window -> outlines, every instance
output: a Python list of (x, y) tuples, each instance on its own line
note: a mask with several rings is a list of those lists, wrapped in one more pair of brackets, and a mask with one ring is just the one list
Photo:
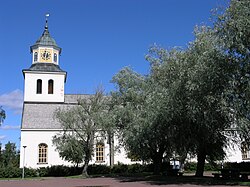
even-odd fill
[(53, 83), (54, 81), (53, 80), (49, 80), (48, 83), (48, 94), (53, 94)]
[(242, 160), (246, 160), (250, 159), (250, 152), (249, 147), (246, 142), (243, 142), (241, 146)]
[(54, 53), (54, 62), (57, 62), (57, 55), (58, 54)]
[(96, 162), (104, 162), (104, 144), (102, 143), (97, 143), (96, 146)]
[(36, 89), (37, 94), (42, 94), (42, 81), (43, 80), (39, 79), (37, 81), (37, 91)]
[(38, 53), (36, 51), (34, 54), (34, 62), (36, 62), (38, 58)]
[(41, 164), (46, 164), (47, 162), (48, 150), (48, 146), (46, 144), (42, 143), (43, 144), (39, 144), (39, 152), (38, 163)]

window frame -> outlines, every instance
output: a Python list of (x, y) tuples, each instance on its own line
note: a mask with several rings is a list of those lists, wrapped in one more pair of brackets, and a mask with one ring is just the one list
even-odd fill
[(48, 145), (44, 143), (40, 143), (38, 146), (38, 164), (48, 164)]
[(241, 146), (241, 150), (242, 160), (250, 160), (250, 151), (249, 147), (246, 142), (242, 142)]
[(38, 52), (35, 52), (34, 55), (34, 62), (37, 62), (38, 60)]
[(48, 94), (54, 94), (54, 80), (50, 79), (49, 81), (48, 79)]
[(95, 155), (96, 163), (100, 163), (105, 162), (104, 156), (105, 154), (105, 146), (103, 142), (100, 142), (96, 143)]
[(37, 79), (36, 84), (36, 94), (42, 94), (42, 80), (41, 79)]
[(54, 53), (54, 62), (57, 62), (58, 58), (58, 57), (57, 53)]

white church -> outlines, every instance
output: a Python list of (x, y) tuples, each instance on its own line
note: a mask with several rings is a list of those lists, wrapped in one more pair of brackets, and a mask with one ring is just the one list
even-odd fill
[[(63, 130), (61, 126), (54, 118), (54, 113), (56, 109), (64, 107), (76, 105), (78, 97), (88, 97), (88, 95), (79, 95), (65, 94), (64, 91), (65, 84), (67, 77), (67, 72), (61, 69), (59, 65), (61, 49), (50, 35), (48, 28), (47, 19), (46, 21), (46, 25), (41, 37), (30, 48), (32, 56), (32, 63), (29, 69), (23, 69), (24, 83), (24, 99), (21, 130), (20, 159), (20, 167), (27, 167), (34, 168), (45, 167), (55, 165), (73, 165), (59, 157), (59, 153), (55, 150), (56, 148), (52, 143), (52, 137)], [(124, 150), (111, 153), (114, 148), (110, 146), (115, 146), (118, 142), (114, 141), (114, 145), (110, 145), (106, 140), (102, 144), (96, 143), (95, 152), (90, 164), (98, 163), (99, 164), (112, 165), (120, 162), (126, 164), (133, 163), (127, 156)], [(248, 149), (242, 152), (237, 146), (234, 150), (228, 150), (228, 154), (225, 161), (238, 162), (250, 160), (250, 153)]]
[[(79, 97), (89, 97), (89, 95), (76, 95), (70, 94), (68, 95), (64, 93), (64, 89), (67, 76), (67, 72), (61, 69), (59, 65), (61, 49), (50, 35), (48, 28), (48, 24), (46, 19), (46, 25), (41, 37), (30, 48), (32, 56), (32, 63), (29, 69), (23, 69), (24, 83), (24, 99), (21, 130), (20, 159), (20, 167), (28, 167), (32, 168), (45, 167), (55, 165), (73, 165), (59, 157), (59, 153), (55, 150), (56, 148), (52, 143), (52, 137), (57, 134), (64, 131), (58, 121), (54, 119), (54, 111), (59, 108), (70, 107), (77, 105)], [(119, 162), (127, 164), (132, 162), (127, 157), (123, 149), (118, 152), (109, 153), (114, 149), (112, 142), (111, 145), (107, 140), (96, 144), (94, 156), (90, 163), (91, 164), (97, 163), (98, 164), (112, 165)]]

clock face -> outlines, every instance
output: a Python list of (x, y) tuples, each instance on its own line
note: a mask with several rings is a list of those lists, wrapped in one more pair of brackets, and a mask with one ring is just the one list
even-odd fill
[(41, 57), (43, 60), (47, 60), (51, 59), (51, 55), (50, 51), (46, 50), (45, 50), (41, 53)]

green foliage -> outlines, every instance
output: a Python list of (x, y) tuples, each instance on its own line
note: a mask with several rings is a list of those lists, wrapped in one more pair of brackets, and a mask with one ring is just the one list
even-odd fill
[(189, 163), (185, 163), (184, 168), (185, 171), (196, 171), (197, 167), (197, 163), (193, 162), (187, 162)]
[(240, 171), (249, 172), (250, 172), (250, 162), (239, 162), (241, 163), (233, 162), (228, 162), (224, 163), (224, 168), (227, 169), (239, 169)]
[(118, 174), (119, 172), (119, 174), (123, 173), (127, 173), (128, 171), (128, 165), (123, 164), (119, 163), (119, 164), (114, 165), (111, 170), (111, 173)]
[(77, 175), (81, 174), (83, 168), (81, 167), (71, 167), (60, 165), (56, 165), (54, 166), (39, 168), (35, 171), (35, 174), (40, 177), (47, 177), (51, 176), (55, 177), (70, 176)]
[(249, 40), (250, 32), (250, 1), (246, 0), (232, 0), (228, 9), (226, 9), (225, 13), (219, 17), (215, 27), (217, 30), (221, 40), (220, 41), (222, 46), (223, 51), (227, 54), (227, 61), (235, 65), (234, 72), (231, 80), (230, 91), (229, 89), (231, 107), (232, 107), (234, 111), (234, 115), (236, 119), (238, 124), (236, 128), (242, 140), (250, 144), (250, 138), (249, 134), (250, 128), (250, 120), (249, 116), (250, 106), (250, 73), (249, 75), (250, 69), (250, 38)]
[(9, 143), (5, 144), (5, 149), (2, 150), (1, 147), (1, 143), (0, 146), (0, 166), (3, 167), (19, 167), (19, 151), (16, 150), (16, 146), (15, 143), (7, 142)]
[(104, 165), (100, 165), (93, 164), (92, 166), (91, 164), (88, 168), (88, 172), (90, 175), (101, 174), (108, 174), (112, 171), (111, 170), (110, 166)]
[(40, 167), (42, 168), (38, 168), (37, 171), (39, 177), (44, 177), (48, 176), (48, 168), (44, 167)]
[(116, 119), (115, 124), (121, 139), (120, 140), (131, 155), (136, 155), (139, 160), (152, 160), (157, 165), (155, 173), (159, 172), (161, 165), (161, 161), (164, 153), (168, 152), (169, 153), (171, 149), (170, 143), (172, 140), (173, 134), (170, 128), (171, 124), (163, 117), (164, 113), (164, 106), (168, 100), (165, 93), (166, 89), (156, 82), (153, 77), (140, 75), (128, 68), (124, 68), (117, 74), (113, 77), (112, 82), (116, 84), (117, 88), (117, 91), (111, 93), (113, 104), (114, 102), (113, 112)]
[(127, 172), (129, 173), (133, 173), (131, 174), (136, 173), (140, 173), (144, 172), (145, 168), (144, 169), (143, 165), (139, 164), (130, 164), (132, 165), (128, 165), (128, 169)]
[(29, 178), (30, 177), (38, 177), (39, 175), (38, 170), (37, 169), (29, 168), (25, 168), (25, 177)]
[(78, 165), (78, 163), (84, 161), (83, 175), (88, 176), (87, 172), (88, 164), (92, 157), (94, 149), (94, 141), (97, 137), (104, 136), (106, 133), (103, 122), (106, 120), (102, 120), (106, 114), (108, 110), (107, 103), (107, 98), (103, 95), (103, 91), (99, 89), (96, 91), (95, 95), (78, 99), (78, 105), (71, 108), (67, 108), (67, 110), (59, 109), (56, 111), (55, 116), (62, 126), (63, 132), (54, 136), (53, 139), (53, 143), (56, 147), (59, 152), (60, 156), (65, 159)]
[(238, 133), (245, 141), (250, 142), (249, 132), (250, 128), (249, 122), (250, 100), (250, 63), (250, 39), (250, 0), (232, 0), (229, 7), (221, 15), (217, 15), (213, 27), (201, 26), (195, 28), (195, 40), (189, 43), (187, 49), (176, 49), (166, 50), (157, 46), (153, 46), (146, 57), (150, 64), (150, 74), (143, 76), (127, 68), (122, 69), (112, 80), (117, 86), (117, 90), (111, 94), (114, 105), (115, 124), (121, 137), (122, 142), (130, 153), (139, 156), (141, 160), (153, 160), (154, 165), (160, 166), (163, 154), (170, 159), (174, 151), (183, 161), (188, 153), (196, 155), (198, 159), (196, 175), (202, 176), (206, 159), (210, 162), (223, 159), (225, 155), (224, 151), (230, 139), (235, 141)]
[(80, 163), (82, 163), (85, 155), (84, 148), (83, 150), (81, 145), (82, 145), (80, 141), (76, 140), (76, 137), (75, 137), (70, 134), (66, 134), (66, 133), (62, 136), (55, 136), (53, 139), (53, 144), (56, 145), (57, 149), (59, 152), (60, 157), (68, 161), (76, 164), (77, 165)]
[[(111, 168), (110, 166), (104, 165), (100, 165), (92, 164), (94, 165), (89, 165), (88, 169), (88, 173), (91, 175), (98, 175), (119, 174), (133, 174), (147, 172), (152, 172), (153, 170), (152, 164), (147, 165), (135, 164), (130, 165), (120, 164), (115, 165)], [(47, 167), (44, 167), (36, 169), (29, 168), (25, 168), (25, 177), (30, 177), (28, 178), (37, 177), (61, 177), (79, 175), (83, 172), (82, 171), (83, 167), (71, 167), (59, 165), (55, 166)], [(14, 167), (3, 167), (1, 168), (0, 169), (0, 178), (18, 178), (22, 177), (22, 168)]]
[(75, 168), (74, 167), (70, 167), (59, 165), (55, 166), (52, 166), (47, 168), (47, 175), (50, 176), (58, 177), (65, 176), (75, 175), (78, 172), (75, 172)]
[(6, 113), (5, 112), (2, 108), (2, 106), (0, 106), (0, 125), (1, 125), (3, 121), (6, 117)]
[(22, 173), (22, 170), (20, 168), (14, 167), (1, 167), (0, 170), (0, 178), (16, 178), (21, 177)]
[[(209, 163), (205, 163), (204, 170), (207, 171), (219, 171), (217, 170), (221, 169), (221, 164)], [(192, 172), (197, 170), (197, 163), (195, 162), (187, 162), (186, 164), (185, 162), (184, 170), (188, 172)]]

